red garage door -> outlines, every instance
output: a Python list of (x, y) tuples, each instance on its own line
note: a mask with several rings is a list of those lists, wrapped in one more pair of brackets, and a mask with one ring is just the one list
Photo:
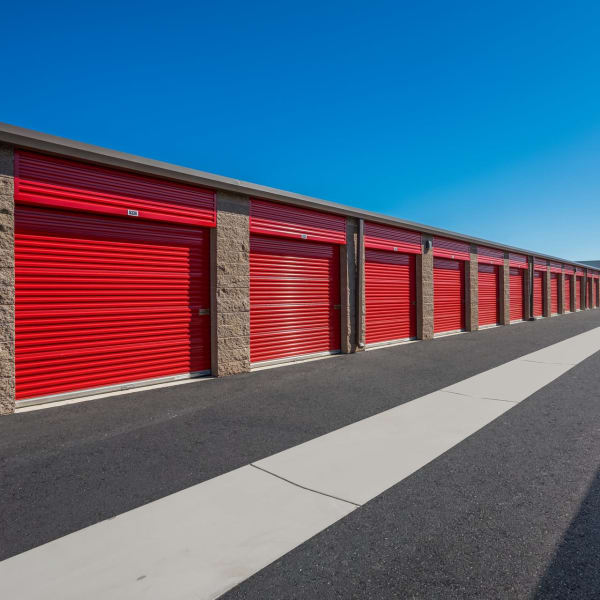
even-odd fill
[(565, 274), (564, 283), (564, 311), (569, 313), (572, 309), (571, 306), (571, 293), (572, 275)]
[(251, 361), (256, 362), (327, 352), (335, 352), (340, 350), (340, 303), (339, 246), (332, 244), (298, 241), (282, 238), (251, 235), (250, 283)]
[(485, 264), (478, 264), (478, 302), (479, 326), (497, 324), (499, 319), (499, 271), (497, 266)]
[(596, 303), (596, 307), (600, 306), (600, 283), (599, 279), (595, 279), (595, 293)]
[(581, 292), (583, 283), (582, 282), (582, 277), (580, 276), (576, 276), (575, 289), (575, 309), (580, 311), (581, 307)]
[(551, 273), (550, 276), (551, 298), (551, 314), (558, 314), (558, 298), (559, 278), (557, 273)]
[(465, 325), (465, 314), (464, 265), (462, 261), (440, 258), (434, 258), (434, 333), (462, 330)]
[(543, 272), (539, 271), (534, 271), (533, 278), (533, 312), (535, 317), (543, 316), (543, 309), (544, 305), (543, 294)]
[(509, 272), (510, 284), (510, 320), (513, 321), (524, 320), (524, 273), (527, 271), (517, 268), (510, 268)]
[(172, 224), (140, 221), (89, 213), (80, 213), (17, 205), (15, 247), (16, 269), (16, 376), (17, 398), (21, 400), (39, 396), (174, 375), (210, 370), (209, 245), (207, 229)]
[(365, 253), (365, 302), (366, 344), (416, 337), (416, 297), (415, 274), (415, 255), (377, 250), (366, 248)]

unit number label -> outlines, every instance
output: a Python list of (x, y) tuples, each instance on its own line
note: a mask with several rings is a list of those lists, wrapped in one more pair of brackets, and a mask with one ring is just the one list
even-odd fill
[(138, 211), (133, 209), (128, 209), (127, 214), (130, 216), (138, 216)]

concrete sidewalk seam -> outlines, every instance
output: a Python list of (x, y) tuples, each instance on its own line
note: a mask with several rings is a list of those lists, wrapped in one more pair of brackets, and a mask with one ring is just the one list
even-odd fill
[(307, 487), (285, 478), (277, 474), (267, 470), (252, 463), (248, 466), (250, 466), (265, 473), (283, 481), (289, 484), (307, 491), (323, 496), (327, 497), (352, 505), (357, 508), (363, 505), (323, 492)]

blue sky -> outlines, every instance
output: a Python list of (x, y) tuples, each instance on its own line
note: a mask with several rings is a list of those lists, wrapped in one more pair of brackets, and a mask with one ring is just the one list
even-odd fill
[(0, 120), (49, 133), (331, 200), (571, 259), (600, 258), (600, 4), (596, 2), (310, 2), (221, 2), (15, 3), (3, 15), (1, 44), (4, 57), (3, 92), (0, 96)]

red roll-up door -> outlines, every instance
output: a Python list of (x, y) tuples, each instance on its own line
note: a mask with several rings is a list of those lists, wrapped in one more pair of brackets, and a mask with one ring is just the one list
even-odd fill
[(317, 353), (340, 351), (340, 303), (339, 246), (332, 244), (293, 240), (283, 238), (251, 235), (250, 274), (250, 326), (251, 362), (256, 362), (300, 356)]
[(416, 302), (415, 259), (414, 255), (378, 250), (367, 248), (365, 252), (365, 304), (366, 340), (367, 344), (404, 339), (416, 336)]
[(595, 293), (596, 303), (596, 307), (600, 307), (600, 283), (599, 279), (595, 279)]
[(565, 275), (564, 280), (564, 312), (571, 312), (571, 289), (572, 275)]
[(517, 268), (510, 268), (509, 272), (510, 294), (510, 321), (524, 320), (524, 273), (527, 271)]
[(464, 262), (442, 258), (434, 258), (434, 333), (462, 330), (465, 325), (465, 317)]
[(575, 309), (580, 311), (581, 305), (582, 291), (583, 281), (581, 276), (576, 276), (575, 293)]
[(533, 278), (533, 307), (534, 317), (543, 316), (543, 308), (544, 304), (543, 297), (543, 272), (539, 271), (534, 271)]
[(557, 273), (551, 273), (550, 276), (551, 298), (551, 314), (558, 314), (558, 296), (559, 278)]
[(16, 340), (16, 387), (18, 400), (166, 376), (210, 370), (209, 266), (209, 237), (206, 229), (182, 225), (130, 220), (117, 217), (17, 205), (15, 214)]
[(480, 326), (491, 325), (497, 324), (499, 320), (499, 274), (498, 267), (494, 265), (482, 264), (478, 264), (478, 322)]

